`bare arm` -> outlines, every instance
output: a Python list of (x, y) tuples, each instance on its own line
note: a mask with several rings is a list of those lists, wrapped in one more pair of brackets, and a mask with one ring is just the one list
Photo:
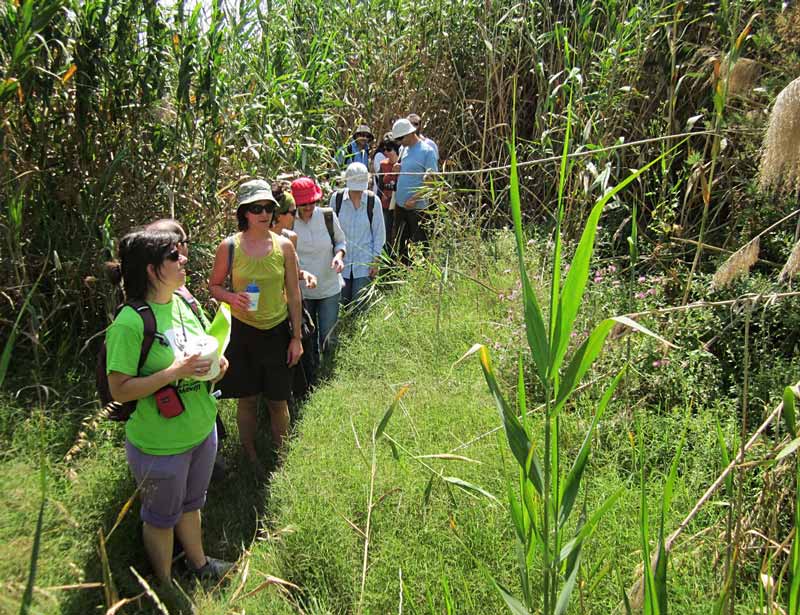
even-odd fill
[(171, 366), (148, 376), (133, 376), (113, 371), (108, 374), (109, 389), (114, 400), (121, 403), (140, 399), (149, 396), (177, 379), (203, 375), (208, 372), (212, 361), (201, 359), (199, 353), (195, 355), (176, 357)]
[(284, 238), (280, 238), (280, 247), (284, 255), (285, 285), (289, 315), (292, 325), (293, 336), (289, 345), (287, 361), (290, 366), (295, 365), (299, 360), (303, 352), (301, 339), (302, 335), (302, 301), (299, 283), (298, 259), (292, 243)]
[(219, 301), (228, 303), (233, 308), (243, 311), (247, 310), (249, 303), (249, 296), (245, 293), (239, 293), (233, 292), (225, 288), (225, 282), (228, 275), (229, 248), (224, 240), (218, 247), (216, 253), (213, 267), (209, 277), (209, 289), (212, 296)]

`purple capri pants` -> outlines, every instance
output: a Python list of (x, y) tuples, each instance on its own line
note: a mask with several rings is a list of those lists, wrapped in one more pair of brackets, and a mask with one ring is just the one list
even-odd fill
[(140, 494), (142, 503), (140, 515), (143, 521), (153, 526), (161, 528), (171, 528), (175, 526), (183, 513), (201, 509), (205, 504), (207, 488), (211, 479), (217, 448), (217, 434), (216, 425), (206, 439), (196, 446), (181, 454), (159, 456), (143, 453), (127, 440), (125, 445), (128, 462), (137, 483), (141, 489)]

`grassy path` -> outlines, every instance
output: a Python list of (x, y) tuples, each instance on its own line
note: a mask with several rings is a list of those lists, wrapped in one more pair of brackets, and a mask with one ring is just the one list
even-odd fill
[[(453, 365), (476, 341), (491, 345), (500, 373), (510, 379), (522, 341), (509, 238), (503, 238), (479, 265), (465, 257), (455, 266), (481, 282), (450, 272), (446, 284), (436, 267), (417, 267), (346, 332), (333, 379), (310, 398), (281, 469), (268, 485), (258, 484), (248, 472), (238, 467), (238, 444), (231, 407), (223, 406), (223, 417), (232, 430), (224, 449), (234, 464), (232, 476), (222, 484), (212, 482), (204, 523), (209, 554), (240, 560), (237, 574), (218, 588), (188, 588), (201, 613), (297, 613), (384, 613), (429, 613), (498, 613), (505, 609), (482, 569), (471, 559), (470, 552), (505, 586), (516, 588), (514, 537), (505, 508), (505, 473), (512, 468), (502, 432), (475, 439), (500, 423), (475, 359)], [(5, 401), (1, 434), (8, 445), (0, 463), (0, 576), (3, 586), (0, 613), (15, 613), (24, 587), (39, 501), (39, 451), (47, 450), (48, 493), (33, 613), (89, 613), (104, 602), (101, 588), (45, 589), (54, 586), (102, 581), (97, 545), (97, 530), (109, 531), (135, 487), (125, 465), (120, 426), (102, 424), (85, 451), (70, 465), (60, 461), (76, 434), (70, 423), (47, 411), (33, 411), (26, 422), (8, 415), (22, 410)], [(638, 493), (631, 407), (620, 397), (602, 422), (584, 499), (589, 510), (622, 485), (628, 490), (588, 543), (580, 590), (575, 593), (572, 613), (608, 613), (618, 604), (621, 584), (629, 586), (639, 558)], [(714, 476), (714, 418), (720, 408), (638, 409), (647, 440), (653, 510), (679, 434), (686, 427), (688, 445), (672, 509), (677, 520)], [(712, 561), (721, 512), (712, 508), (698, 519), (696, 531), (711, 526), (705, 537), (679, 548), (671, 563), (671, 609), (677, 613), (706, 612), (716, 594)], [(141, 543), (136, 504), (107, 541), (111, 575), (121, 598), (142, 593), (128, 566), (148, 574)], [(567, 451), (575, 452), (600, 391), (590, 390), (565, 417), (561, 431)], [(384, 432), (396, 443), (394, 452), (385, 439), (379, 442), (373, 458), (371, 435), (396, 393), (409, 387)], [(450, 476), (497, 496), (495, 501), (442, 479)], [(146, 598), (121, 612), (155, 612)], [(612, 348), (599, 373), (618, 363), (619, 349)], [(468, 459), (421, 457), (454, 451)], [(300, 588), (285, 594), (278, 579), (289, 581)], [(364, 574), (366, 528), (369, 524), (369, 541)]]

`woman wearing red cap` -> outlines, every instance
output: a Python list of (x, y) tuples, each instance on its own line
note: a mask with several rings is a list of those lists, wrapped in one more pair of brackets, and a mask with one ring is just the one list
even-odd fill
[[(241, 185), (238, 194), (237, 220), (240, 232), (222, 242), (218, 248), (209, 283), (212, 296), (231, 305), (232, 318), (231, 341), (226, 353), (230, 367), (220, 384), (223, 398), (238, 398), (237, 420), (243, 449), (258, 474), (264, 474), (257, 457), (255, 443), (259, 394), (264, 394), (269, 409), (272, 443), (276, 450), (281, 448), (289, 426), (288, 400), (291, 393), (292, 377), (291, 368), (297, 364), (303, 352), (301, 338), (302, 304), (298, 281), (297, 256), (291, 241), (272, 232), (270, 227), (277, 204), (269, 186), (264, 180), (251, 180)], [(231, 289), (226, 288), (226, 278), (230, 275)]]
[(330, 345), (332, 331), (338, 319), (340, 295), (343, 282), (341, 274), (346, 247), (345, 237), (335, 212), (327, 208), (322, 209), (317, 206), (323, 195), (321, 187), (310, 177), (301, 177), (292, 182), (291, 189), (299, 214), (293, 228), (298, 237), (297, 248), (302, 268), (317, 277), (317, 287), (313, 289), (304, 284), (300, 284), (304, 301), (316, 325), (316, 331), (312, 339), (312, 354), (304, 358), (304, 367), (311, 383), (316, 383), (322, 355)]

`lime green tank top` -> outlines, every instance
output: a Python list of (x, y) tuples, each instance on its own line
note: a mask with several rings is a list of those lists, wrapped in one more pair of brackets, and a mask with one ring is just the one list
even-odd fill
[(232, 308), (232, 315), (242, 322), (262, 330), (271, 329), (285, 320), (288, 316), (288, 309), (285, 291), (285, 276), (284, 257), (280, 244), (279, 236), (270, 232), (273, 248), (268, 255), (257, 258), (247, 255), (241, 247), (242, 232), (234, 235), (234, 255), (231, 280), (234, 292), (243, 292), (252, 281), (259, 287), (260, 294), (257, 311), (244, 311)]

